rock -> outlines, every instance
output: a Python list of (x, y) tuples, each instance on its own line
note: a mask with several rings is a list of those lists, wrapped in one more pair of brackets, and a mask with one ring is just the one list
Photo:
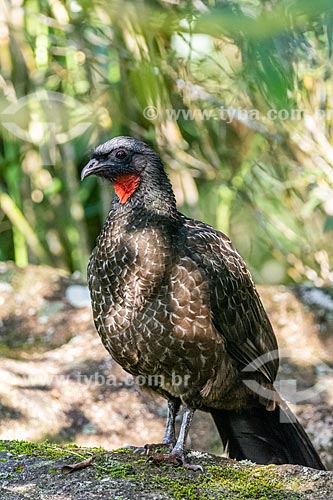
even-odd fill
[[(97, 500), (101, 499), (136, 500), (172, 500), (227, 499), (242, 500), (248, 499), (257, 500), (316, 500), (333, 497), (333, 473), (292, 465), (272, 466), (261, 466), (246, 462), (238, 462), (208, 454), (191, 452), (191, 462), (204, 466), (204, 473), (168, 466), (160, 467), (151, 463), (127, 449), (122, 449), (111, 452), (100, 449), (89, 449), (68, 445), (64, 448), (46, 443), (37, 444), (20, 441), (2, 442), (0, 444), (0, 488), (1, 500), (22, 500), (26, 498), (30, 500)], [(88, 467), (65, 474), (61, 473), (62, 468), (85, 460), (94, 455), (94, 461)]]
[(89, 291), (87, 286), (79, 285), (70, 285), (66, 290), (66, 298), (67, 300), (73, 307), (78, 308), (89, 307), (90, 305), (90, 298)]

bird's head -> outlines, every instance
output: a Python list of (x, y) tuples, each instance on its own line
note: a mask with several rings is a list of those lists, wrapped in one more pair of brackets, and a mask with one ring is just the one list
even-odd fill
[(96, 175), (106, 179), (113, 183), (116, 193), (119, 197), (120, 203), (125, 203), (138, 188), (143, 178), (151, 173), (155, 170), (163, 171), (162, 163), (158, 155), (153, 151), (144, 143), (131, 137), (120, 136), (116, 137), (97, 147), (94, 151), (91, 159), (81, 172), (81, 180), (91, 175)]

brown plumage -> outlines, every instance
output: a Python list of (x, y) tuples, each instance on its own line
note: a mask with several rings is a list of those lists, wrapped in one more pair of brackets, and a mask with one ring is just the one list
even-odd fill
[[(147, 377), (147, 384), (169, 400), (169, 414), (164, 442), (173, 447), (170, 455), (162, 458), (187, 466), (183, 452), (184, 443), (194, 411), (198, 409), (211, 412), (224, 442), (234, 458), (249, 458), (262, 463), (298, 463), (323, 468), (319, 458), (298, 422), (279, 424), (273, 384), (278, 368), (277, 345), (274, 333), (246, 265), (227, 236), (205, 224), (188, 218), (177, 211), (174, 195), (159, 156), (145, 144), (130, 137), (117, 137), (96, 148), (92, 159), (82, 172), (82, 178), (94, 174), (104, 177), (114, 184), (117, 194), (89, 262), (88, 279), (96, 328), (106, 348), (114, 359), (129, 373)], [(259, 395), (252, 391), (244, 381), (245, 375), (242, 369), (264, 354), (267, 360), (262, 366), (256, 365), (250, 376), (269, 392)], [(183, 423), (176, 443), (174, 420), (180, 405), (184, 405)], [(270, 428), (269, 437), (265, 435), (264, 427)], [(295, 443), (290, 445), (290, 431)], [(289, 410), (281, 410), (290, 417)]]

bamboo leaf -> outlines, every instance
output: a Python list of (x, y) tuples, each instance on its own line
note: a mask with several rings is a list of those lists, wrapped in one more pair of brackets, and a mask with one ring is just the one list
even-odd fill
[(47, 255), (44, 249), (40, 243), (38, 238), (28, 222), (21, 211), (17, 206), (12, 199), (8, 194), (4, 192), (0, 192), (0, 206), (9, 219), (13, 225), (24, 237), (28, 245), (33, 253), (43, 262), (47, 262)]

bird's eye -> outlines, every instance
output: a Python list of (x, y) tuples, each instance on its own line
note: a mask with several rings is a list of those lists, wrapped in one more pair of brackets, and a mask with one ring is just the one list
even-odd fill
[(119, 149), (115, 154), (116, 158), (120, 160), (124, 159), (127, 155), (126, 151), (122, 149)]

